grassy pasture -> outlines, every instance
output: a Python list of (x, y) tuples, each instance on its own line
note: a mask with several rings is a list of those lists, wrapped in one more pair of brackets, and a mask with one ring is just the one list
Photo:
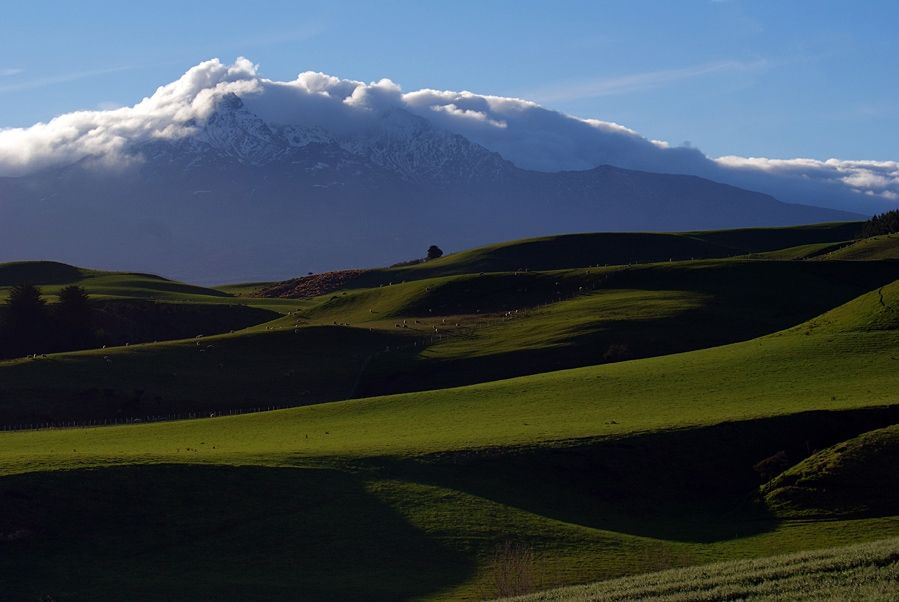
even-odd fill
[(832, 242), (814, 243), (759, 253), (751, 254), (753, 258), (780, 260), (802, 260), (809, 259), (828, 254), (852, 243), (852, 241)]
[[(899, 278), (899, 265), (875, 263), (714, 260), (633, 267), (445, 277), (369, 289), (351, 290), (297, 302), (291, 315), (226, 335), (55, 355), (43, 359), (0, 362), (0, 413), (6, 423), (80, 418), (99, 411), (102, 416), (143, 416), (182, 411), (298, 404), (406, 391), (425, 390), (688, 350), (744, 340), (797, 324), (873, 288)], [(183, 306), (182, 315), (197, 306)]]
[(235, 294), (244, 287), (237, 285), (232, 292), (226, 287), (222, 290), (191, 285), (150, 274), (114, 272), (87, 269), (49, 261), (23, 262), (0, 263), (0, 303), (7, 298), (9, 290), (16, 284), (29, 283), (39, 287), (47, 301), (51, 303), (56, 302), (56, 295), (64, 286), (75, 285), (83, 287), (92, 299), (108, 301), (124, 300), (139, 301), (151, 301), (175, 304), (241, 304), (284, 314), (304, 305), (294, 300), (274, 299), (236, 298)]
[(79, 461), (105, 462), (113, 458), (144, 457), (166, 461), (179, 457), (175, 449), (200, 448), (200, 441), (217, 442), (216, 450), (206, 449), (192, 457), (214, 460), (233, 454), (278, 457), (367, 456), (416, 453), (545, 442), (566, 439), (622, 435), (817, 410), (838, 410), (895, 404), (899, 373), (894, 367), (899, 347), (899, 330), (865, 330), (867, 325), (876, 324), (899, 303), (898, 282), (867, 294), (820, 317), (818, 327), (803, 326), (751, 341), (686, 353), (548, 373), (457, 388), (324, 404), (256, 415), (119, 428), (8, 433), (0, 437), (0, 470), (9, 471), (27, 465), (37, 458), (53, 464), (71, 459), (67, 450), (77, 448)]
[(765, 485), (763, 489), (767, 506), (780, 516), (796, 518), (872, 515), (895, 512), (899, 505), (899, 485), (896, 478), (896, 467), (899, 462), (899, 423), (866, 433), (827, 448), (796, 464)]
[(827, 259), (864, 261), (881, 260), (899, 260), (899, 233), (876, 236), (859, 240), (824, 255), (820, 258)]
[[(399, 365), (431, 364), (491, 377), (490, 361), (514, 367), (530, 357), (530, 371), (551, 370), (558, 359), (596, 364), (618, 339), (650, 346), (674, 339), (669, 355), (614, 362), (453, 388), (348, 400), (249, 415), (109, 427), (0, 433), (0, 599), (254, 599), (475, 600), (499, 596), (494, 550), (512, 537), (532, 549), (532, 586), (544, 589), (725, 560), (744, 561), (714, 569), (711, 583), (700, 568), (640, 577), (647, 600), (684, 587), (697, 595), (794, 596), (893, 595), (896, 543), (757, 562), (753, 558), (899, 536), (896, 502), (808, 521), (807, 507), (771, 504), (774, 484), (837, 482), (862, 461), (880, 457), (878, 479), (887, 480), (899, 407), (899, 282), (892, 262), (824, 262), (730, 259), (534, 272), (449, 275), (345, 291), (296, 302), (276, 301), (283, 318), (214, 337), (84, 352), (0, 364), (6, 409), (52, 406), (50, 390), (70, 408), (106, 399), (110, 409), (145, 403), (182, 406), (199, 400), (244, 405), (251, 399), (320, 401), (349, 397)], [(613, 595), (633, 600), (638, 581), (602, 583), (544, 595)], [(756, 465), (781, 452), (791, 460), (768, 485)], [(731, 344), (679, 353), (676, 344), (707, 347), (718, 337)], [(821, 227), (839, 241), (845, 226)], [(840, 510), (858, 501), (851, 496), (837, 500)], [(774, 236), (767, 231), (746, 231), (739, 236)], [(426, 371), (410, 372), (410, 378), (435, 378)], [(72, 390), (97, 389), (75, 399)]]
[(697, 602), (716, 600), (750, 600), (762, 602), (779, 600), (814, 601), (845, 599), (885, 602), (899, 598), (899, 537), (869, 543), (753, 560), (733, 561), (673, 570), (506, 599), (517, 602), (598, 602), (631, 601), (660, 602), (666, 601)]
[[(591, 233), (569, 234), (511, 241), (454, 252), (435, 260), (387, 268), (368, 270), (348, 282), (344, 288), (367, 288), (452, 275), (523, 271), (549, 271), (604, 266), (730, 257), (772, 251), (800, 245), (831, 244), (856, 238), (862, 228), (858, 221), (783, 228), (757, 228), (679, 233)], [(224, 288), (224, 290), (241, 290), (250, 294), (255, 287)]]
[(17, 262), (0, 264), (0, 299), (5, 298), (9, 289), (16, 284), (27, 283), (41, 287), (43, 292), (52, 298), (59, 289), (71, 285), (79, 285), (86, 289), (89, 294), (98, 298), (126, 298), (172, 300), (202, 300), (208, 297), (218, 298), (225, 297), (225, 293), (216, 290), (182, 283), (149, 274), (108, 272), (86, 269), (55, 262)]
[[(611, 265), (718, 258), (770, 251), (803, 244), (832, 243), (854, 238), (860, 230), (859, 223), (836, 223), (790, 228), (758, 228), (680, 233), (595, 233), (563, 235), (505, 242), (450, 254), (439, 259), (415, 265), (391, 269), (385, 275), (371, 274), (363, 278), (382, 278), (387, 275), (396, 279), (416, 279), (455, 274), (520, 270), (541, 271)], [(366, 284), (369, 280), (361, 279), (359, 284)]]
[(706, 543), (659, 539), (561, 521), (454, 488), (364, 472), (323, 466), (280, 468), (243, 463), (238, 465), (133, 465), (84, 470), (42, 472), (0, 479), (3, 495), (0, 586), (11, 599), (36, 599), (43, 594), (66, 600), (133, 599), (269, 600), (274, 598), (388, 600), (434, 599), (473, 600), (496, 596), (490, 556), (496, 544), (512, 534), (534, 544), (540, 587), (589, 581), (727, 558), (735, 559), (880, 538), (899, 531), (896, 519), (868, 519), (817, 524), (786, 522), (728, 540)]

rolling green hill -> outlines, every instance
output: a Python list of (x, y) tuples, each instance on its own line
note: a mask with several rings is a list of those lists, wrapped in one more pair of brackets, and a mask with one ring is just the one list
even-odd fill
[(525, 269), (542, 271), (603, 265), (614, 265), (695, 259), (719, 258), (773, 250), (813, 243), (832, 243), (854, 238), (860, 230), (860, 224), (852, 222), (788, 228), (760, 228), (680, 233), (599, 233), (577, 234), (530, 239), (486, 246), (447, 255), (439, 259), (411, 266), (395, 268), (389, 272), (398, 278), (409, 279), (455, 274), (498, 271), (507, 272)]
[(79, 285), (86, 289), (92, 296), (106, 298), (199, 300), (205, 297), (221, 298), (227, 294), (216, 290), (185, 284), (149, 274), (108, 272), (80, 268), (61, 263), (39, 261), (0, 264), (0, 300), (8, 293), (8, 289), (16, 284), (27, 283), (41, 287), (45, 293), (52, 295), (65, 285)]
[[(693, 352), (555, 372), (464, 387), (332, 403), (249, 416), (122, 428), (6, 434), (0, 462), (6, 471), (11, 465), (9, 456), (45, 455), (47, 449), (55, 449), (66, 459), (67, 438), (76, 437), (81, 443), (78, 458), (101, 457), (121, 447), (122, 436), (127, 438), (126, 455), (157, 456), (161, 460), (179, 457), (172, 449), (228, 433), (226, 442), (198, 457), (214, 458), (232, 453), (277, 454), (289, 452), (292, 456), (349, 456), (446, 451), (498, 445), (519, 445), (577, 438), (620, 435), (817, 410), (838, 410), (895, 404), (899, 374), (894, 364), (899, 348), (899, 329), (869, 331), (865, 325), (877, 323), (899, 303), (899, 280), (881, 290), (868, 293), (804, 325), (759, 339)], [(885, 305), (878, 304), (882, 293)]]
[[(106, 272), (86, 269), (55, 262), (18, 262), (0, 264), (0, 358), (12, 358), (26, 354), (42, 356), (53, 351), (91, 347), (95, 348), (187, 338), (202, 334), (226, 333), (269, 321), (298, 307), (298, 303), (284, 300), (238, 299), (226, 292), (185, 284), (149, 274)], [(50, 309), (45, 314), (51, 321), (60, 290), (67, 286), (76, 285), (82, 287), (90, 298), (90, 324), (84, 328), (88, 336), (80, 336), (78, 346), (64, 342), (65, 337), (46, 336), (56, 327), (52, 324), (46, 334), (12, 346), (3, 345), (4, 327), (7, 317), (7, 308), (3, 302), (13, 286), (25, 283), (37, 286)], [(0, 406), (5, 401), (0, 391)]]
[(828, 253), (821, 258), (823, 259), (850, 260), (860, 261), (883, 260), (899, 260), (899, 233), (895, 234), (885, 234), (859, 240)]
[(899, 485), (896, 478), (896, 468), (899, 461), (899, 424), (866, 433), (818, 452), (778, 476), (763, 488), (768, 506), (779, 515), (793, 517), (826, 517), (899, 513)]
[[(899, 265), (878, 263), (711, 260), (599, 269), (450, 276), (369, 289), (353, 289), (293, 303), (299, 309), (279, 319), (232, 333), (194, 339), (205, 332), (185, 323), (190, 340), (111, 348), (0, 363), (0, 416), (3, 424), (215, 411), (233, 408), (294, 405), (363, 396), (446, 387), (708, 347), (752, 338), (797, 324), (873, 288), (899, 278)], [(197, 311), (195, 305), (185, 304), (179, 312)]]
[[(882, 311), (869, 294), (838, 309), (817, 329), (796, 328), (757, 340), (682, 354), (552, 373), (455, 389), (334, 403), (253, 415), (106, 428), (0, 433), (0, 466), (5, 508), (7, 546), (16, 546), (12, 568), (14, 591), (65, 594), (77, 600), (139, 590), (149, 599), (161, 599), (176, 592), (223, 598), (262, 598), (301, 592), (311, 599), (337, 595), (384, 599), (423, 597), (476, 598), (491, 592), (491, 550), (511, 532), (534, 545), (545, 587), (723, 558), (741, 558), (875, 538), (899, 531), (897, 519), (873, 517), (813, 524), (765, 517), (763, 508), (747, 502), (745, 486), (709, 494), (707, 499), (679, 498), (708, 453), (722, 458), (703, 469), (720, 476), (739, 467), (719, 452), (738, 442), (769, 441), (773, 447), (747, 456), (760, 459), (800, 433), (816, 429), (801, 411), (838, 411), (896, 404), (897, 371), (890, 369), (899, 344), (896, 331), (869, 331), (839, 319), (853, 306), (867, 313), (861, 324), (877, 322)], [(597, 445), (634, 451), (621, 457), (633, 478), (624, 488), (596, 488), (611, 466), (573, 461)], [(261, 556), (240, 571), (223, 570), (248, 561), (242, 551), (249, 543), (289, 551), (287, 563), (266, 564)], [(676, 449), (684, 456), (667, 479), (656, 479), (640, 463), (652, 461), (652, 453), (671, 459)], [(94, 524), (91, 539), (106, 550), (100, 565), (85, 572), (79, 559), (95, 553), (80, 529)], [(781, 432), (759, 423), (766, 437), (750, 436), (747, 428), (774, 415), (800, 421)], [(137, 495), (150, 513), (137, 518), (126, 513)], [(365, 545), (390, 539), (391, 549), (372, 557)], [(217, 533), (236, 520), (242, 524), (223, 545)], [(883, 289), (886, 305), (897, 303), (899, 284)], [(857, 428), (870, 431), (893, 414), (880, 414)], [(659, 482), (656, 492), (642, 505), (647, 480)], [(83, 491), (64, 484), (68, 477), (91, 485)], [(730, 430), (697, 430), (724, 422), (736, 425)], [(254, 512), (261, 491), (265, 491), (265, 514)], [(515, 466), (537, 466), (518, 481)], [(640, 443), (647, 432), (671, 438)], [(491, 464), (510, 481), (490, 479)], [(669, 496), (672, 506), (659, 513), (658, 500)], [(533, 487), (535, 477), (548, 484), (544, 493)], [(565, 491), (566, 505), (554, 503), (557, 491)], [(71, 491), (70, 496), (47, 496), (48, 491)], [(60, 580), (75, 571), (76, 582)], [(412, 577), (395, 569), (408, 566)]]
[[(0, 263), (0, 302), (6, 299), (10, 289), (17, 284), (31, 284), (39, 287), (49, 303), (55, 302), (55, 296), (64, 286), (75, 285), (83, 287), (92, 299), (108, 301), (124, 300), (165, 302), (177, 304), (195, 303), (200, 304), (240, 304), (285, 314), (298, 306), (297, 302), (287, 300), (236, 298), (227, 288), (222, 290), (192, 285), (149, 274), (93, 270), (50, 261)], [(243, 288), (238, 286), (235, 292)]]
[[(860, 233), (862, 223), (848, 222), (784, 228), (759, 228), (679, 233), (591, 233), (562, 235), (512, 241), (452, 253), (435, 260), (414, 262), (385, 269), (363, 270), (340, 282), (339, 288), (368, 288), (443, 276), (492, 272), (547, 271), (605, 266), (730, 257), (778, 250), (799, 245), (832, 244), (853, 239)], [(265, 283), (233, 289), (245, 294), (261, 289), (263, 295), (290, 295), (290, 281), (274, 285)]]
[[(472, 600), (498, 597), (509, 570), (532, 591), (725, 560), (743, 560), (898, 536), (899, 520), (892, 501), (881, 505), (852, 475), (888, 480), (895, 424), (899, 423), (899, 268), (891, 261), (848, 262), (733, 258), (525, 272), (479, 271), (337, 290), (302, 301), (273, 300), (282, 316), (233, 333), (0, 363), (0, 413), (81, 411), (80, 417), (167, 414), (181, 408), (224, 408), (334, 401), (269, 412), (105, 427), (0, 432), (0, 590), (11, 599), (257, 599)], [(822, 596), (843, 594), (847, 577), (873, 595), (883, 592), (896, 551), (889, 545), (721, 567), (713, 586), (744, 595), (776, 595), (824, 585)], [(671, 584), (703, 591), (700, 569), (643, 578), (649, 597)], [(850, 484), (815, 506), (785, 492), (800, 485), (811, 489)], [(432, 390), (350, 399), (384, 385)], [(632, 581), (599, 584), (586, 591), (634, 592)], [(785, 247), (817, 243), (777, 231)], [(815, 575), (774, 580), (783, 573)]]

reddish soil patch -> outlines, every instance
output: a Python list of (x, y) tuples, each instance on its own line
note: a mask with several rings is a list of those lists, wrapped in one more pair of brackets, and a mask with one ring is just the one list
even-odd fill
[(310, 275), (282, 282), (260, 290), (256, 292), (255, 296), (274, 298), (289, 298), (296, 299), (313, 297), (329, 293), (342, 288), (351, 281), (371, 270), (343, 270)]

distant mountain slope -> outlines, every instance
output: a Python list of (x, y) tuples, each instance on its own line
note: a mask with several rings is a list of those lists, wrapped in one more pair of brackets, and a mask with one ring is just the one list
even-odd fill
[(281, 278), (306, 271), (384, 264), (419, 256), (434, 242), (450, 250), (498, 240), (581, 231), (666, 231), (784, 225), (854, 219), (854, 214), (782, 203), (772, 197), (691, 176), (656, 174), (602, 166), (587, 171), (549, 173), (523, 170), (461, 136), (438, 129), (424, 119), (398, 109), (385, 110), (371, 125), (341, 132), (268, 123), (249, 111), (235, 95), (223, 96), (215, 112), (188, 137), (135, 142), (129, 148), (130, 164), (113, 168), (96, 158), (16, 178), (0, 178), (0, 259), (48, 259), (113, 268), (136, 268), (202, 282)]

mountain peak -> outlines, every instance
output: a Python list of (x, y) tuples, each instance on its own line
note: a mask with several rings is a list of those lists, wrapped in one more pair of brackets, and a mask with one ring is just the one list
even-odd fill
[(135, 149), (146, 157), (163, 157), (181, 163), (187, 170), (219, 159), (232, 160), (247, 166), (267, 166), (282, 163), (286, 166), (297, 163), (301, 155), (306, 163), (311, 159), (310, 152), (328, 152), (328, 160), (316, 162), (333, 167), (334, 155), (337, 151), (345, 155), (340, 161), (355, 164), (364, 164), (393, 174), (406, 181), (446, 184), (491, 176), (513, 167), (499, 156), (459, 135), (442, 130), (421, 117), (399, 108), (389, 108), (378, 111), (361, 128), (338, 132), (317, 125), (279, 124), (270, 123), (251, 111), (237, 94), (229, 93), (218, 99), (212, 112), (200, 123), (191, 123), (193, 130), (190, 135), (167, 142), (156, 140)]

